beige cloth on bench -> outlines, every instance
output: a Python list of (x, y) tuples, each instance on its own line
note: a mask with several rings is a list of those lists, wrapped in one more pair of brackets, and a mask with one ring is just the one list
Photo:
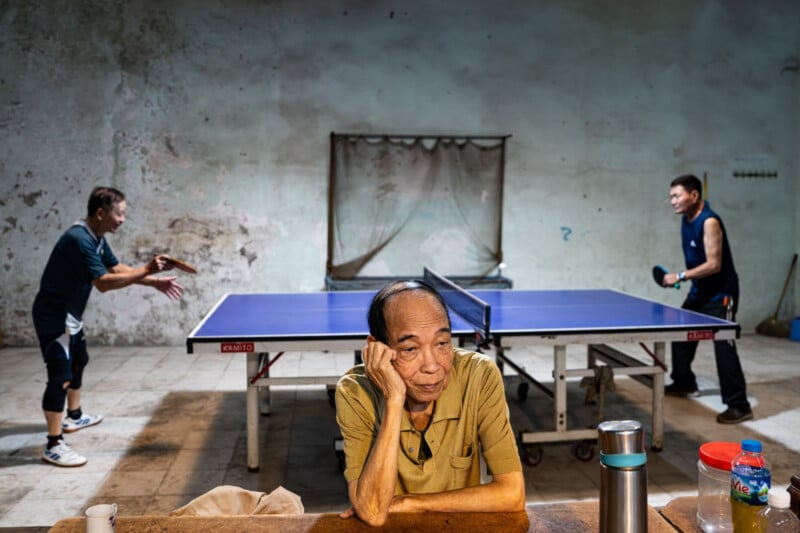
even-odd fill
[(304, 508), (300, 496), (280, 486), (269, 493), (253, 491), (230, 485), (224, 485), (217, 487), (194, 499), (185, 505), (171, 512), (168, 516), (211, 516), (287, 514), (296, 515), (304, 513)]

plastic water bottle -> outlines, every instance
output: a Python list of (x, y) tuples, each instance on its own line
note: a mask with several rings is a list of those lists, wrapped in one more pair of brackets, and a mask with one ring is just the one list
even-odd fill
[(769, 466), (762, 454), (762, 444), (759, 440), (746, 439), (741, 441), (741, 451), (733, 460), (731, 466), (731, 489), (730, 493), (733, 528), (735, 533), (747, 533), (758, 532), (758, 513), (767, 503), (767, 498), (770, 486), (770, 471)]
[(768, 506), (760, 511), (758, 515), (758, 522), (761, 533), (800, 533), (800, 520), (790, 508), (790, 495), (785, 489), (771, 488), (768, 494)]

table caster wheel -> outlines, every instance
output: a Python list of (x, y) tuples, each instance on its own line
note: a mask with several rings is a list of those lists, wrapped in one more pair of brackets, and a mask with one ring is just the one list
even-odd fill
[(529, 466), (534, 467), (541, 463), (543, 456), (543, 445), (525, 445), (523, 448), (523, 461)]
[(576, 458), (583, 462), (587, 462), (593, 459), (595, 453), (594, 448), (594, 443), (591, 441), (585, 440), (575, 444), (573, 448), (573, 453)]

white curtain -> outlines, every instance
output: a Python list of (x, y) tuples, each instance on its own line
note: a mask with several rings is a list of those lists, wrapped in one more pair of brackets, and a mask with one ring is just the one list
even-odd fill
[(503, 176), (505, 137), (479, 138), (403, 137), (332, 134), (329, 200), (328, 274), (331, 278), (346, 280), (361, 276), (421, 276), (423, 266), (428, 266), (446, 275), (485, 276), (502, 261), (501, 245)]

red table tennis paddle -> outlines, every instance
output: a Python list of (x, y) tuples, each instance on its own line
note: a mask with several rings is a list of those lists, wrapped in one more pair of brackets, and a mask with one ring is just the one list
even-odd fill
[(191, 274), (196, 274), (197, 270), (195, 267), (188, 263), (179, 259), (173, 258), (174, 257), (165, 256), (165, 258), (168, 262), (173, 264), (178, 269)]
[[(652, 270), (653, 278), (658, 285), (665, 288), (664, 282), (664, 278), (668, 271), (664, 267), (660, 265), (655, 265)], [(680, 283), (676, 283), (671, 286), (676, 289), (680, 289)]]

